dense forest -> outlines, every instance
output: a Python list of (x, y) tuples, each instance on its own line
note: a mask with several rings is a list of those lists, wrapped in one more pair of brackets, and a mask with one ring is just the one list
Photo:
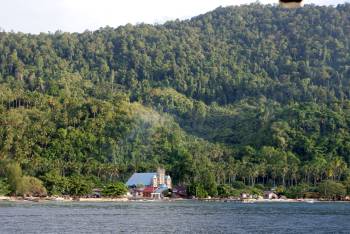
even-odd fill
[(94, 187), (99, 187), (118, 181), (124, 182), (133, 172), (151, 171), (162, 165), (172, 177), (175, 184), (187, 185), (190, 193), (201, 196), (232, 193), (246, 187), (253, 191), (276, 186), (286, 193), (298, 195), (302, 192), (318, 193), (317, 186), (331, 185), (340, 188), (342, 194), (350, 191), (350, 3), (333, 7), (309, 5), (299, 9), (289, 10), (270, 5), (253, 4), (234, 7), (218, 8), (211, 12), (183, 21), (170, 21), (160, 25), (127, 25), (116, 28), (105, 27), (93, 32), (75, 33), (55, 32), (36, 35), (0, 31), (0, 177), (0, 193), (34, 194), (39, 193), (84, 195)]

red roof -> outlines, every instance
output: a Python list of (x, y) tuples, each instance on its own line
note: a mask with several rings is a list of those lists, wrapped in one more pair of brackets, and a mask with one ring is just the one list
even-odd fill
[(149, 187), (145, 187), (143, 191), (145, 193), (150, 193), (154, 192), (157, 188), (151, 187), (153, 186), (147, 186)]

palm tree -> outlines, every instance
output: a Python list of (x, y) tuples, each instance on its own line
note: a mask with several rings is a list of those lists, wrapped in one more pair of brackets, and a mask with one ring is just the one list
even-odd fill
[(299, 170), (299, 166), (300, 162), (299, 158), (294, 155), (293, 153), (289, 152), (288, 151), (287, 156), (288, 172), (290, 185), (294, 185), (294, 183), (297, 184), (297, 177)]
[(237, 175), (237, 170), (238, 162), (235, 162), (234, 158), (230, 158), (227, 164), (226, 165), (226, 170), (228, 177), (228, 183), (231, 184), (233, 179), (233, 181), (234, 181)]
[(340, 180), (344, 172), (346, 171), (347, 167), (347, 166), (343, 159), (338, 156), (337, 156), (329, 163), (328, 172), (328, 177), (332, 179), (333, 180)]
[(323, 175), (325, 172), (327, 162), (326, 161), (323, 157), (324, 156), (318, 156), (310, 162), (310, 171), (313, 178), (313, 184), (315, 185), (322, 179)]

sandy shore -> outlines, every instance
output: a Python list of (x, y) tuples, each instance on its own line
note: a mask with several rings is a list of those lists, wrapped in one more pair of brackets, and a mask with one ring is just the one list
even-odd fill
[(106, 197), (100, 198), (86, 198), (82, 197), (78, 198), (68, 197), (46, 197), (42, 198), (36, 197), (24, 197), (26, 198), (20, 197), (0, 196), (0, 202), (4, 201), (11, 202), (42, 202), (40, 203), (49, 202), (76, 202), (97, 203), (102, 202), (100, 203), (107, 202), (146, 202), (159, 201), (157, 202), (167, 201), (174, 202), (172, 201), (191, 200), (189, 199), (166, 199), (162, 200), (146, 199), (134, 199), (125, 197), (123, 198), (110, 198)]
[(283, 202), (287, 203), (304, 202), (309, 203), (313, 203), (319, 200), (311, 199), (246, 199), (242, 201), (245, 203), (262, 203), (266, 202), (277, 203), (283, 203)]
[(7, 196), (0, 196), (0, 201), (11, 201), (12, 198)]
[(127, 198), (79, 198), (79, 202), (127, 202), (130, 200)]
[[(43, 198), (33, 197), (20, 197), (0, 196), (0, 201), (19, 202), (89, 202), (93, 203), (104, 202), (140, 202), (163, 201), (167, 201), (171, 202), (180, 201), (188, 201), (195, 200), (193, 201), (214, 202), (228, 202), (251, 203), (289, 203), (302, 202), (306, 203), (325, 202), (342, 202), (340, 201), (332, 201), (313, 199), (237, 199), (214, 198), (208, 199), (181, 199), (183, 198), (175, 199), (154, 200), (150, 199), (131, 199), (126, 197), (122, 198), (84, 198), (62, 197), (47, 197)], [(341, 201), (344, 202), (350, 202), (348, 201)]]
[(22, 202), (24, 201), (41, 202), (49, 201), (66, 202), (126, 202), (130, 200), (127, 198), (82, 198), (62, 197), (47, 197), (43, 198), (33, 197), (24, 197), (26, 198), (20, 197), (0, 196), (0, 201)]
[(338, 201), (329, 200), (309, 199), (249, 199), (251, 198), (242, 199), (238, 198), (234, 199), (226, 198), (228, 199), (222, 198), (212, 198), (210, 199), (198, 199), (199, 201), (210, 202), (229, 202), (248, 203), (306, 203), (325, 202), (350, 202), (348, 201)]

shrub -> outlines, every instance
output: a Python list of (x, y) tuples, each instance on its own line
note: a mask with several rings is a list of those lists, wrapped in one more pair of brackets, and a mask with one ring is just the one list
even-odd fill
[(320, 194), (318, 192), (314, 192), (310, 191), (311, 192), (305, 192), (304, 194), (304, 198), (306, 198), (319, 199), (320, 198)]
[(263, 190), (261, 190), (255, 187), (252, 187), (249, 192), (250, 194), (255, 195), (259, 195), (259, 196), (263, 195)]
[(232, 187), (236, 189), (245, 189), (246, 187), (246, 185), (241, 181), (236, 181), (232, 182)]
[(231, 196), (234, 197), (240, 197), (242, 192), (241, 190), (233, 189), (231, 191)]
[(163, 193), (164, 197), (168, 197), (171, 198), (173, 193), (172, 189), (170, 189), (163, 191)]
[(24, 176), (22, 179), (22, 183), (23, 187), (22, 188), (21, 195), (28, 196), (40, 197), (47, 196), (47, 191), (45, 187), (43, 186), (43, 182), (40, 180), (34, 177), (28, 176)]
[(194, 196), (198, 198), (204, 198), (208, 197), (208, 194), (203, 185), (199, 183), (194, 183), (187, 187), (188, 194)]
[(67, 177), (63, 177), (59, 175), (59, 173), (55, 171), (50, 171), (52, 172), (47, 173), (42, 177), (41, 178), (43, 181), (46, 188), (47, 188), (50, 195), (64, 195), (69, 193), (69, 180)]
[(118, 182), (116, 183), (112, 183), (108, 185), (103, 189), (102, 193), (104, 196), (113, 197), (118, 197), (126, 194), (128, 190), (124, 183)]
[(350, 178), (347, 179), (347, 180), (343, 182), (344, 185), (346, 189), (346, 194), (349, 195), (350, 195)]
[(310, 189), (309, 185), (305, 184), (299, 184), (299, 185), (291, 187), (285, 190), (284, 194), (289, 198), (304, 198), (306, 193), (310, 191)]
[(279, 186), (277, 187), (275, 192), (278, 194), (285, 194), (286, 190), (287, 189), (283, 186)]
[(22, 175), (22, 170), (19, 164), (17, 163), (10, 163), (12, 164), (8, 164), (6, 168), (7, 181), (9, 185), (9, 188), (12, 194), (16, 195), (20, 195), (21, 194), (23, 190)]
[(319, 193), (322, 198), (336, 200), (336, 199), (340, 199), (346, 195), (346, 187), (342, 184), (334, 181), (328, 180), (326, 180), (319, 184), (318, 189), (317, 189)]
[(77, 175), (75, 175), (69, 178), (69, 193), (70, 195), (79, 196), (87, 195), (91, 193), (92, 189), (92, 183), (81, 176)]
[(227, 197), (232, 196), (233, 188), (228, 185), (219, 185), (217, 189), (218, 191), (218, 195), (221, 197)]
[(257, 184), (254, 186), (257, 190), (258, 189), (262, 191), (263, 191), (265, 190), (265, 186), (261, 184)]
[(1, 179), (0, 182), (0, 195), (7, 195), (11, 192), (10, 187), (10, 185), (8, 184), (6, 179)]

